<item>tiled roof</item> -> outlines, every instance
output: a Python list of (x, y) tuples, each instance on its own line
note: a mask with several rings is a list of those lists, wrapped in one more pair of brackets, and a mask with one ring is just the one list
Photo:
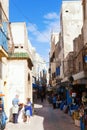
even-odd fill
[(15, 53), (9, 54), (9, 58), (24, 58), (22, 59), (26, 58), (29, 58), (29, 54), (25, 52), (17, 52)]
[(33, 66), (32, 60), (31, 59), (28, 53), (26, 52), (16, 52), (14, 53), (9, 53), (8, 55), (8, 59), (14, 59), (12, 60), (17, 59), (22, 59), (20, 60), (24, 59), (28, 59), (30, 68)]

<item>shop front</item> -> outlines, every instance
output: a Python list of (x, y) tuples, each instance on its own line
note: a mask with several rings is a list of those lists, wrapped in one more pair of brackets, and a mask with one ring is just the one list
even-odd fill
[(79, 121), (80, 129), (83, 130), (87, 130), (87, 122), (86, 124), (87, 120), (87, 72), (85, 71), (83, 71), (73, 76), (74, 78), (73, 86), (73, 90), (76, 94), (75, 101), (78, 105), (79, 106), (77, 111), (78, 115), (78, 119), (75, 115), (76, 111), (74, 112), (74, 116), (75, 116), (74, 120), (78, 120)]

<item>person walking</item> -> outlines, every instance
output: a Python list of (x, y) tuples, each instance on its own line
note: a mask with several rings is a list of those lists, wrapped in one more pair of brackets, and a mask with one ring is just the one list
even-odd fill
[(53, 109), (56, 109), (56, 95), (54, 93), (53, 98), (53, 102), (52, 100), (53, 104)]
[(8, 119), (4, 109), (4, 105), (1, 97), (0, 98), (0, 130), (5, 130), (6, 128), (6, 120)]
[(18, 123), (18, 117), (19, 105), (19, 95), (16, 95), (14, 99), (12, 101), (12, 106), (13, 104), (12, 111), (13, 119), (13, 123)]
[(27, 119), (26, 118), (26, 123), (30, 123), (30, 118), (32, 115), (32, 104), (29, 97), (28, 99), (27, 97), (26, 101), (26, 105), (24, 107), (25, 115)]

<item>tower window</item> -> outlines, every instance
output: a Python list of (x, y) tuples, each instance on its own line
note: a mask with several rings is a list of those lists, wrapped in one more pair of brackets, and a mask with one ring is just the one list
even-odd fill
[(70, 11), (66, 10), (65, 13), (66, 11), (66, 13)]

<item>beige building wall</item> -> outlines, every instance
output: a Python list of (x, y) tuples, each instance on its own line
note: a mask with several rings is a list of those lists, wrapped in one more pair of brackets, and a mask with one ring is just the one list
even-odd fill
[[(55, 50), (55, 39), (53, 34), (51, 35), (50, 48), (50, 58), (52, 59), (53, 54)], [(52, 71), (52, 70), (51, 69), (51, 71)]]
[(83, 35), (81, 34), (76, 38), (75, 38), (73, 42), (74, 46), (74, 51), (75, 55), (74, 66), (75, 66), (74, 73), (77, 73), (82, 71), (83, 69), (83, 45), (84, 47), (83, 40)]
[(3, 7), (4, 13), (5, 13), (7, 18), (9, 19), (9, 0), (0, 0), (0, 1), (2, 5), (2, 9)]
[(82, 0), (83, 10), (83, 23), (84, 21), (83, 25), (83, 29), (84, 41), (84, 45), (87, 44), (87, 0)]
[(74, 62), (75, 58), (74, 60), (75, 56), (74, 58), (74, 52), (69, 52), (64, 62), (64, 74), (65, 78), (67, 75), (68, 77), (72, 75), (73, 74), (75, 69)]
[(70, 51), (71, 53), (73, 50), (73, 40), (77, 37), (78, 37), (79, 34), (81, 34), (81, 29), (83, 25), (83, 15), (82, 6), (82, 2), (80, 1), (63, 1), (62, 4), (60, 16), (60, 23), (61, 35), (62, 41), (61, 39), (62, 49), (62, 61), (63, 61), (61, 65), (62, 71), (61, 75), (62, 79), (65, 78), (64, 73), (65, 72), (64, 68), (64, 64), (67, 64), (65, 63), (67, 58), (66, 58)]
[(50, 55), (50, 61), (51, 59), (50, 65), (51, 73), (51, 77), (52, 81), (51, 79), (52, 85), (53, 86), (57, 85), (56, 84), (55, 71), (56, 73), (56, 66), (55, 53), (55, 46), (57, 43), (59, 39), (59, 34), (57, 33), (52, 33), (51, 38), (51, 42)]
[(60, 20), (61, 24), (61, 28), (63, 39), (64, 55), (64, 59), (70, 51), (73, 51), (73, 39), (78, 36), (81, 32), (81, 29), (83, 24), (83, 20), (82, 13), (83, 15), (82, 9), (82, 5), (81, 1), (63, 1), (62, 4), (61, 13), (61, 17), (60, 15), (61, 21)]
[(64, 51), (63, 40), (62, 33), (60, 31), (59, 40), (59, 45), (60, 43), (59, 50), (59, 58), (61, 63), (60, 70), (60, 78), (63, 79), (64, 77), (64, 64), (63, 59), (64, 61), (63, 57), (64, 59)]
[(59, 33), (59, 38), (57, 44), (55, 46), (55, 56), (56, 68), (58, 68), (59, 66), (60, 70), (60, 75), (57, 75), (56, 78), (56, 83), (58, 84), (61, 80), (63, 71), (62, 66), (63, 65), (61, 65), (63, 61), (62, 62), (63, 58), (63, 53), (62, 46), (61, 37), (61, 33)]

